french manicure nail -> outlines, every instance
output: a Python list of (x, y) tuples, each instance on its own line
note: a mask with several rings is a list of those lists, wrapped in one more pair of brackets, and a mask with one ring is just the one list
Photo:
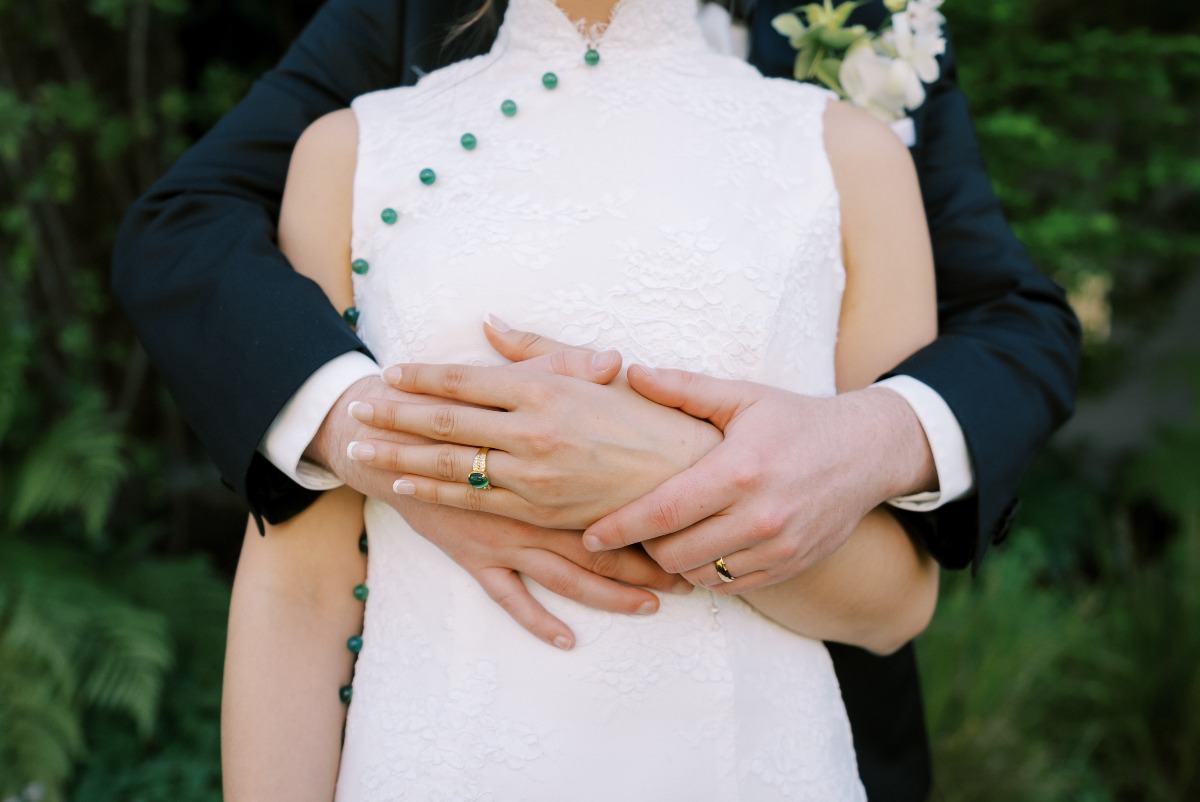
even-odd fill
[(413, 495), (416, 491), (416, 487), (414, 483), (408, 480), (400, 479), (393, 484), (393, 492), (398, 495)]
[(357, 420), (365, 422), (372, 421), (374, 414), (374, 410), (372, 405), (364, 402), (355, 401), (350, 404), (348, 408), (349, 414)]
[(646, 601), (638, 608), (635, 614), (640, 616), (649, 615), (657, 611), (657, 603), (650, 601)]
[(594, 552), (603, 550), (603, 546), (600, 540), (593, 535), (585, 535), (582, 539), (583, 545), (590, 551)]
[(347, 446), (347, 455), (351, 460), (360, 461), (369, 461), (374, 459), (376, 455), (376, 448), (370, 444), (354, 441)]
[(393, 365), (385, 369), (382, 374), (383, 379), (389, 384), (394, 385), (399, 384), (403, 377), (403, 370), (398, 366)]
[(510, 331), (512, 327), (503, 320), (493, 314), (489, 313), (486, 318), (485, 322), (493, 329), (500, 333), (506, 333)]
[(572, 648), (572, 643), (566, 636), (558, 636), (553, 641), (554, 645), (561, 650), (568, 651)]

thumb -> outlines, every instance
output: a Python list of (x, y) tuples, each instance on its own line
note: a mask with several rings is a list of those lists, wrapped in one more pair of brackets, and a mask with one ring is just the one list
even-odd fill
[(719, 379), (686, 371), (670, 369), (654, 369), (634, 364), (626, 371), (629, 384), (639, 394), (656, 403), (678, 409), (694, 417), (708, 420), (723, 430), (737, 413), (758, 398), (755, 384), (742, 381)]
[(506, 358), (514, 362), (519, 362), (569, 349), (574, 347), (535, 333), (514, 329), (496, 316), (489, 314), (484, 323), (484, 333), (489, 342), (496, 351)]

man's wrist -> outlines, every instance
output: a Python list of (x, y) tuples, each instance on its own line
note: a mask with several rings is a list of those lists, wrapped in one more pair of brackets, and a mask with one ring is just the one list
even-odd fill
[(884, 490), (883, 500), (938, 490), (938, 474), (931, 447), (919, 417), (905, 398), (898, 393), (885, 387), (871, 386), (855, 393), (871, 409), (867, 417), (876, 423), (873, 433), (876, 458), (887, 467), (883, 474)]

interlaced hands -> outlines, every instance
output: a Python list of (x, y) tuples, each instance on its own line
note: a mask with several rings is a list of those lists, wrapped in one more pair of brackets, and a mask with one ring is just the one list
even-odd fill
[[(348, 407), (381, 403), (448, 403), (440, 399), (423, 399), (396, 391), (375, 376), (358, 381), (339, 399), (323, 424), (306, 456), (328, 467), (348, 485), (370, 497), (384, 501), (397, 509), (413, 528), (462, 566), (522, 627), (543, 640), (565, 650), (573, 647), (576, 638), (568, 626), (550, 613), (531, 595), (520, 577), (521, 573), (557, 594), (596, 609), (623, 614), (649, 614), (658, 610), (658, 597), (646, 588), (680, 594), (692, 590), (687, 582), (662, 570), (637, 546), (606, 553), (591, 553), (582, 546), (579, 531), (544, 529), (521, 521), (478, 512), (420, 503), (393, 491), (394, 472), (379, 468), (372, 459), (350, 458), (354, 444), (375, 443), (381, 451), (396, 444), (422, 442), (410, 433), (379, 430), (347, 414)], [(574, 349), (528, 360), (517, 369), (533, 379), (536, 374), (600, 383), (611, 381), (621, 369), (619, 354), (600, 354)]]

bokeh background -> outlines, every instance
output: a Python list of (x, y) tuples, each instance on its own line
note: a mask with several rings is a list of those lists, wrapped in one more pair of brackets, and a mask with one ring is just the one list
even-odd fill
[[(1179, 0), (948, 0), (945, 6), (991, 173), (1016, 229), (1042, 267), (1067, 288), (1085, 326), (1085, 361), (1077, 416), (1053, 443), (1023, 489), (1024, 508), (1013, 536), (987, 559), (978, 577), (947, 575), (936, 621), (919, 643), (940, 800), (1200, 800), (1200, 188), (1200, 5)], [(126, 206), (272, 64), (320, 3), (311, 0), (0, 0), (0, 800), (194, 802), (220, 799), (218, 722), (225, 619), (245, 511), (205, 461), (108, 293), (109, 257), (116, 226)]]

